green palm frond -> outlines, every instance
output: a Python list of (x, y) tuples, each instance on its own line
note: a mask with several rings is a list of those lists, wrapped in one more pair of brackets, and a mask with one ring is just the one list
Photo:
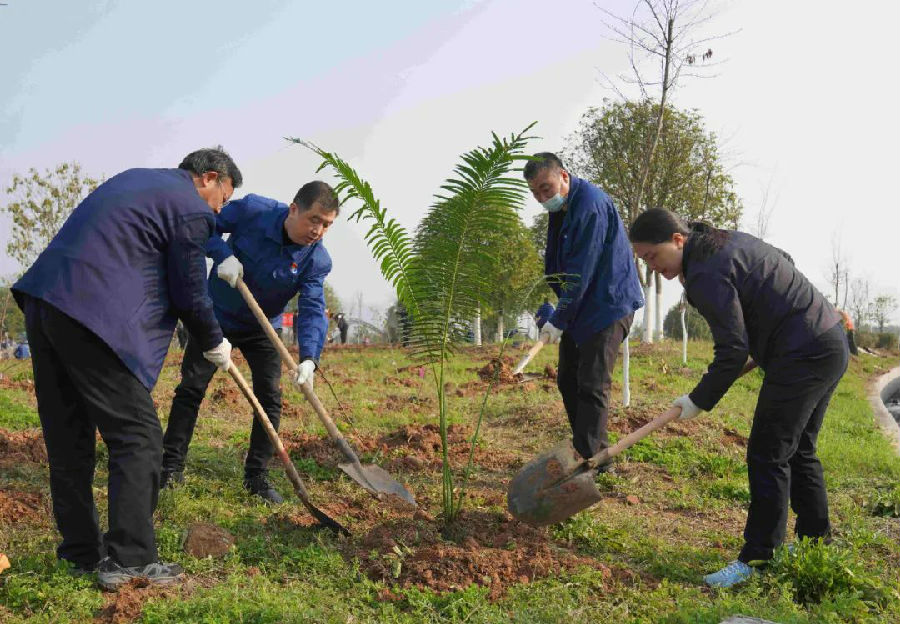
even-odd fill
[(493, 134), (491, 146), (468, 151), (454, 170), (455, 175), (442, 184), (443, 193), (436, 195), (436, 201), (418, 227), (414, 244), (415, 269), (411, 274), (414, 288), (423, 304), (415, 324), (418, 331), (412, 348), (434, 363), (450, 355), (455, 345), (464, 341), (467, 328), (463, 321), (473, 318), (479, 306), (484, 304), (484, 294), (490, 292), (496, 268), (497, 251), (490, 244), (496, 233), (514, 227), (518, 218), (516, 209), (520, 207), (527, 186), (522, 179), (510, 175), (517, 161), (528, 158), (522, 155), (532, 124), (519, 133), (506, 139)]
[(370, 226), (364, 237), (385, 278), (394, 288), (400, 300), (413, 318), (419, 317), (419, 301), (410, 285), (411, 257), (412, 247), (409, 235), (399, 222), (388, 216), (386, 209), (381, 207), (380, 201), (376, 199), (369, 183), (361, 178), (353, 168), (336, 154), (330, 153), (309, 142), (294, 138), (288, 138), (287, 140), (305, 147), (316, 153), (323, 161), (318, 168), (317, 173), (329, 166), (340, 181), (335, 188), (342, 204), (351, 199), (358, 199), (363, 203), (347, 219), (368, 223)]

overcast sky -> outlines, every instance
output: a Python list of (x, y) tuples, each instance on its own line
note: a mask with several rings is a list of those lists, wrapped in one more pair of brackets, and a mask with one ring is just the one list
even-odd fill
[[(301, 184), (316, 177), (317, 157), (283, 140), (287, 136), (302, 137), (342, 156), (366, 178), (391, 214), (413, 229), (462, 152), (489, 141), (491, 131), (508, 135), (537, 120), (533, 151), (560, 150), (586, 108), (614, 95), (599, 78), (626, 70), (626, 49), (604, 36), (602, 6), (622, 15), (631, 12), (633, 1), (448, 0), (291, 2), (285, 0), (158, 2), (6, 0), (0, 16), (0, 187), (6, 188), (14, 173), (77, 159), (88, 174), (109, 176), (131, 167), (173, 167), (192, 149), (222, 143), (244, 172), (245, 183), (236, 196), (253, 191), (288, 203)], [(900, 212), (894, 183), (900, 171), (896, 35), (900, 2), (867, 1), (845, 4), (759, 0), (718, 4), (712, 32), (740, 31), (712, 45), (716, 59), (727, 59), (714, 78), (685, 81), (672, 101), (678, 107), (698, 109), (722, 140), (750, 228), (767, 187), (775, 206), (767, 238), (792, 254), (802, 271), (824, 289), (833, 240), (838, 235), (855, 275), (869, 277), (877, 292), (900, 293), (897, 253)], [(363, 242), (361, 226), (340, 219), (325, 240), (335, 264), (329, 281), (347, 306), (362, 294), (366, 305), (387, 306), (393, 298)], [(0, 219), (0, 275), (19, 270), (5, 253), (10, 221)], [(528, 224), (541, 208), (529, 197), (522, 215)], [(664, 305), (674, 304), (681, 287), (667, 283)]]

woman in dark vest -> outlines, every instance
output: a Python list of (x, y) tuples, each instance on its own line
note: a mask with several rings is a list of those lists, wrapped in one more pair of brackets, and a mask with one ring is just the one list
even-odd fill
[(714, 339), (714, 360), (694, 390), (674, 401), (682, 410), (680, 418), (687, 419), (713, 408), (740, 374), (758, 364), (765, 373), (748, 440), (747, 457), (751, 501), (744, 533), (745, 543), (737, 559), (704, 580), (711, 586), (727, 587), (746, 580), (754, 571), (749, 562), (770, 559), (784, 538), (789, 501), (797, 516), (795, 531), (798, 537), (828, 539), (831, 529), (822, 467), (816, 455), (816, 441), (828, 403), (848, 363), (848, 346), (838, 313), (795, 266), (790, 255), (748, 234), (718, 229), (702, 224), (687, 225), (669, 210), (653, 209), (640, 214), (631, 226), (630, 236), (636, 255), (668, 279), (680, 278), (688, 300), (708, 322)]

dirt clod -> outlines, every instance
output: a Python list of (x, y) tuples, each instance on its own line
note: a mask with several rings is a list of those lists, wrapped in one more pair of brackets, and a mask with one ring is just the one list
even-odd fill
[(184, 546), (184, 551), (194, 557), (201, 558), (210, 557), (217, 558), (225, 556), (234, 544), (234, 538), (227, 530), (211, 524), (200, 523), (189, 526)]

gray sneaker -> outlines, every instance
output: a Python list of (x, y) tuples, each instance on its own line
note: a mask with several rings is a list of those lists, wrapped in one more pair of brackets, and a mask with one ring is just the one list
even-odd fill
[(99, 562), (97, 573), (99, 585), (108, 590), (114, 590), (134, 579), (146, 579), (151, 585), (168, 585), (180, 582), (184, 570), (179, 564), (154, 562), (143, 566), (124, 567), (113, 561), (109, 556)]

